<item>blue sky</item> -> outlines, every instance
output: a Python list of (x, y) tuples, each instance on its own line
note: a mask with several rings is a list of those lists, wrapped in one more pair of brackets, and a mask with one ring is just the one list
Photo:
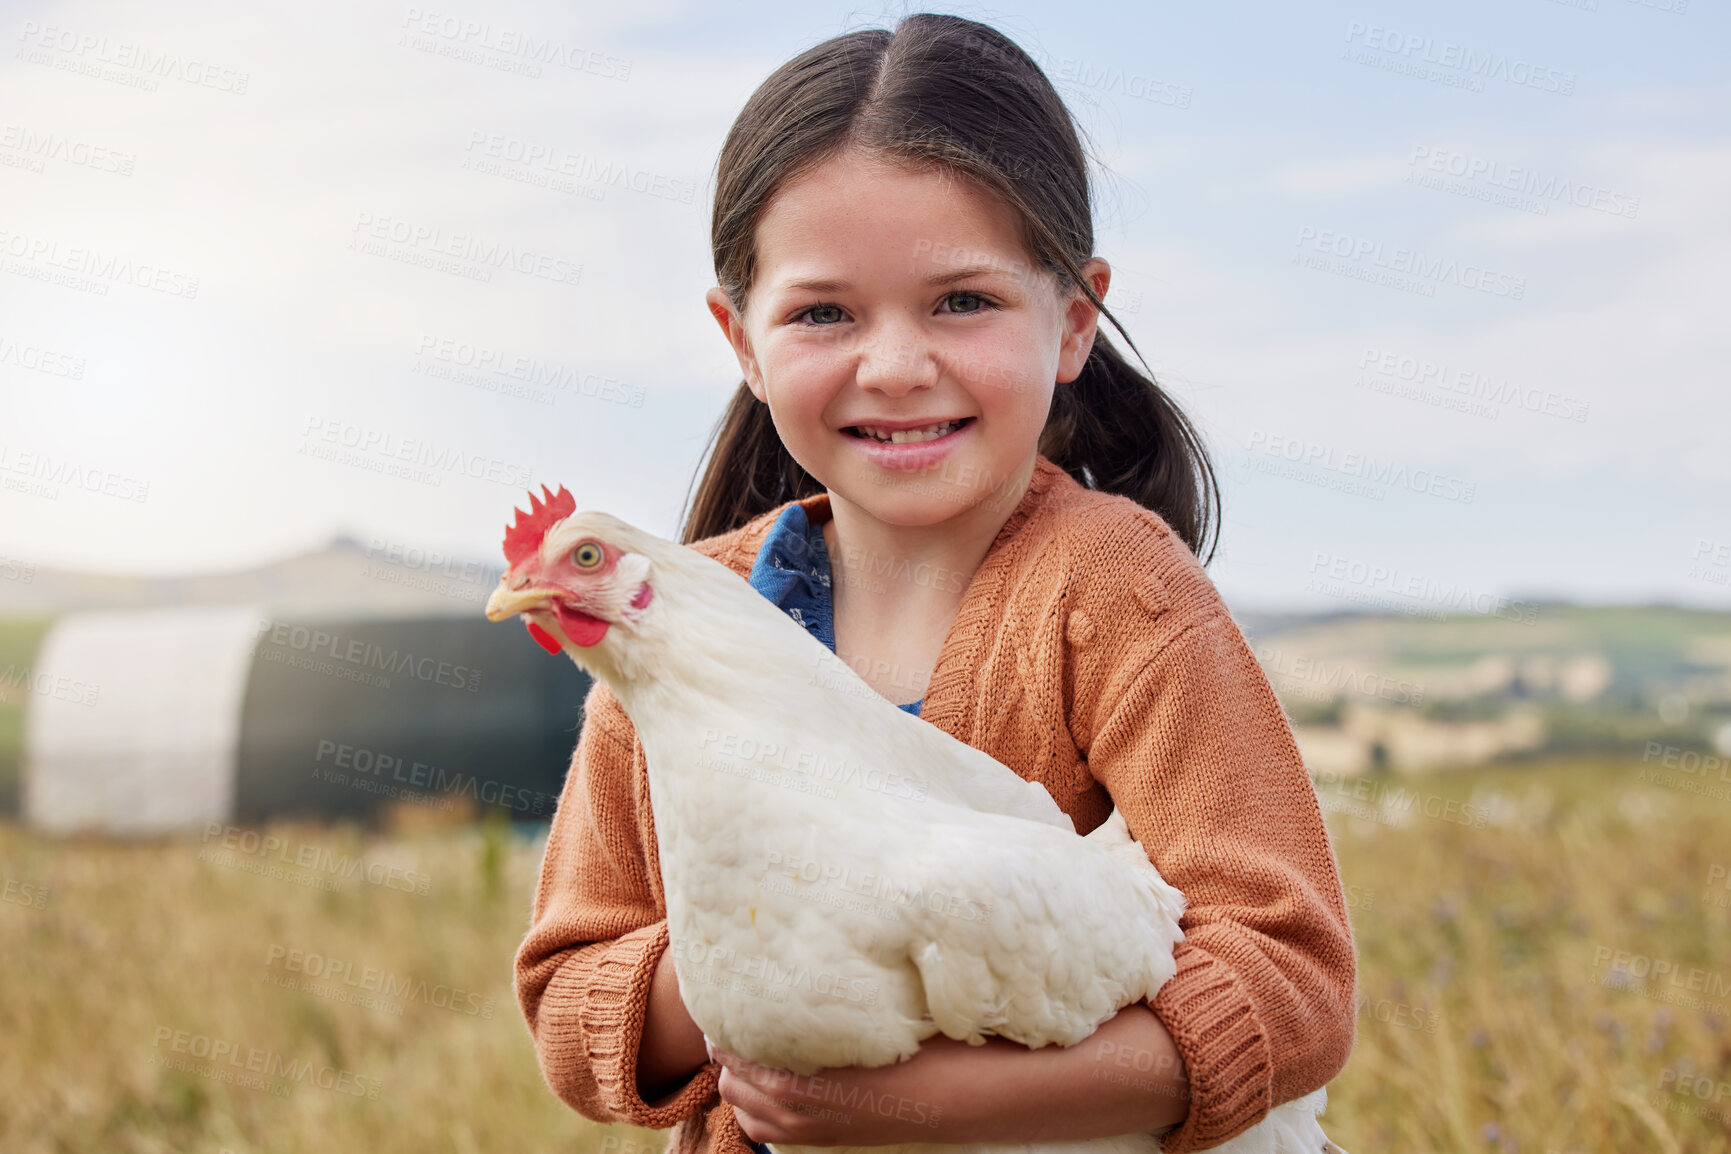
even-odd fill
[[(491, 559), (523, 478), (569, 485), (581, 500), (670, 534), (703, 440), (738, 372), (707, 311), (709, 175), (726, 129), (755, 84), (790, 55), (843, 30), (892, 24), (902, 7), (721, 3), (222, 6), (10, 3), (0, 19), (0, 560), (149, 573), (235, 567), (321, 544), (335, 532)], [(1690, 0), (1509, 0), (1502, 4), (1009, 4), (936, 7), (994, 24), (1042, 61), (1077, 114), (1102, 165), (1097, 246), (1117, 271), (1109, 298), (1152, 367), (1203, 428), (1223, 478), (1227, 521), (1213, 575), (1235, 608), (1429, 607), (1442, 593), (1731, 605), (1731, 324), (1731, 33), (1723, 8)], [(501, 45), (526, 34), (590, 52), (529, 76)], [(493, 245), (511, 245), (535, 271), (426, 265)], [(396, 453), (467, 461), (476, 475), (403, 466)], [(550, 159), (538, 170), (507, 159), (529, 148)], [(360, 456), (330, 458), (345, 439), (369, 442)]]

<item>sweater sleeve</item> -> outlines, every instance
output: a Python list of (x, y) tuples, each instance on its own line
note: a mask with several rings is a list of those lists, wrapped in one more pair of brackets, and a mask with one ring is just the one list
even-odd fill
[(664, 1129), (697, 1113), (714, 1094), (720, 1067), (706, 1064), (680, 1091), (652, 1106), (637, 1091), (636, 1068), (652, 977), (669, 940), (652, 849), (643, 845), (648, 803), (643, 754), (629, 719), (607, 687), (597, 682), (586, 700), (585, 723), (548, 836), (529, 930), (515, 957), (517, 999), (533, 1036), (544, 1079), (562, 1100), (590, 1119)]
[(1184, 1059), (1190, 1090), (1189, 1116), (1163, 1143), (1169, 1153), (1217, 1145), (1261, 1120), (1270, 1108), (1324, 1086), (1344, 1065), (1354, 1040), (1355, 949), (1337, 867), (1318, 801), (1280, 706), (1236, 624), (1222, 608), (1201, 617), (1168, 639), (1114, 699), (1089, 751), (1089, 765), (1164, 878), (1188, 898), (1175, 974), (1150, 1003)]

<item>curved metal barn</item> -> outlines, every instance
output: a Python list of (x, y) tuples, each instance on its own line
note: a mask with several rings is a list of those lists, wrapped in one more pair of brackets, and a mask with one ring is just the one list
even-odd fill
[(549, 658), (516, 631), (483, 620), (453, 617), (272, 616), (265, 610), (227, 607), (76, 612), (58, 619), (41, 645), (32, 675), (39, 687), (26, 704), (22, 810), (33, 826), (57, 832), (88, 830), (141, 834), (194, 830), (211, 823), (292, 815), (366, 818), (398, 804), (466, 814), (493, 808), (516, 820), (546, 819), (553, 809), (576, 739), (589, 679), (568, 660)]

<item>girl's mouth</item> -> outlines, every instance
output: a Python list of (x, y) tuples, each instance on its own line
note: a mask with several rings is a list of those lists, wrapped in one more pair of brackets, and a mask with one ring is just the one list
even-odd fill
[(855, 437), (886, 445), (915, 444), (934, 441), (959, 430), (975, 419), (968, 417), (918, 427), (893, 430), (879, 426), (867, 425), (850, 426), (847, 431)]

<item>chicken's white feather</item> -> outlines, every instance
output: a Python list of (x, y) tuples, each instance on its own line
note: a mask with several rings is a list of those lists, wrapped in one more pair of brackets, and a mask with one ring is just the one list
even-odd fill
[[(1172, 974), (1184, 897), (1164, 881), (1117, 813), (1084, 838), (1043, 788), (877, 695), (850, 667), (722, 564), (600, 513), (580, 511), (553, 528), (542, 547), (553, 556), (587, 536), (619, 547), (654, 593), (646, 606), (619, 610), (601, 643), (565, 651), (607, 683), (631, 718), (645, 749), (673, 955), (683, 1001), (712, 1042), (759, 1063), (804, 1074), (826, 1067), (883, 1065), (910, 1056), (936, 1032), (978, 1043), (991, 1033), (1034, 1047), (1079, 1043), (1123, 1006), (1152, 996)], [(1322, 1150), (1319, 1094), (1283, 1106), (1220, 1150), (1251, 1154)], [(1106, 1140), (1038, 1145), (1039, 1154), (1150, 1154), (1159, 1144), (1148, 1134)]]

